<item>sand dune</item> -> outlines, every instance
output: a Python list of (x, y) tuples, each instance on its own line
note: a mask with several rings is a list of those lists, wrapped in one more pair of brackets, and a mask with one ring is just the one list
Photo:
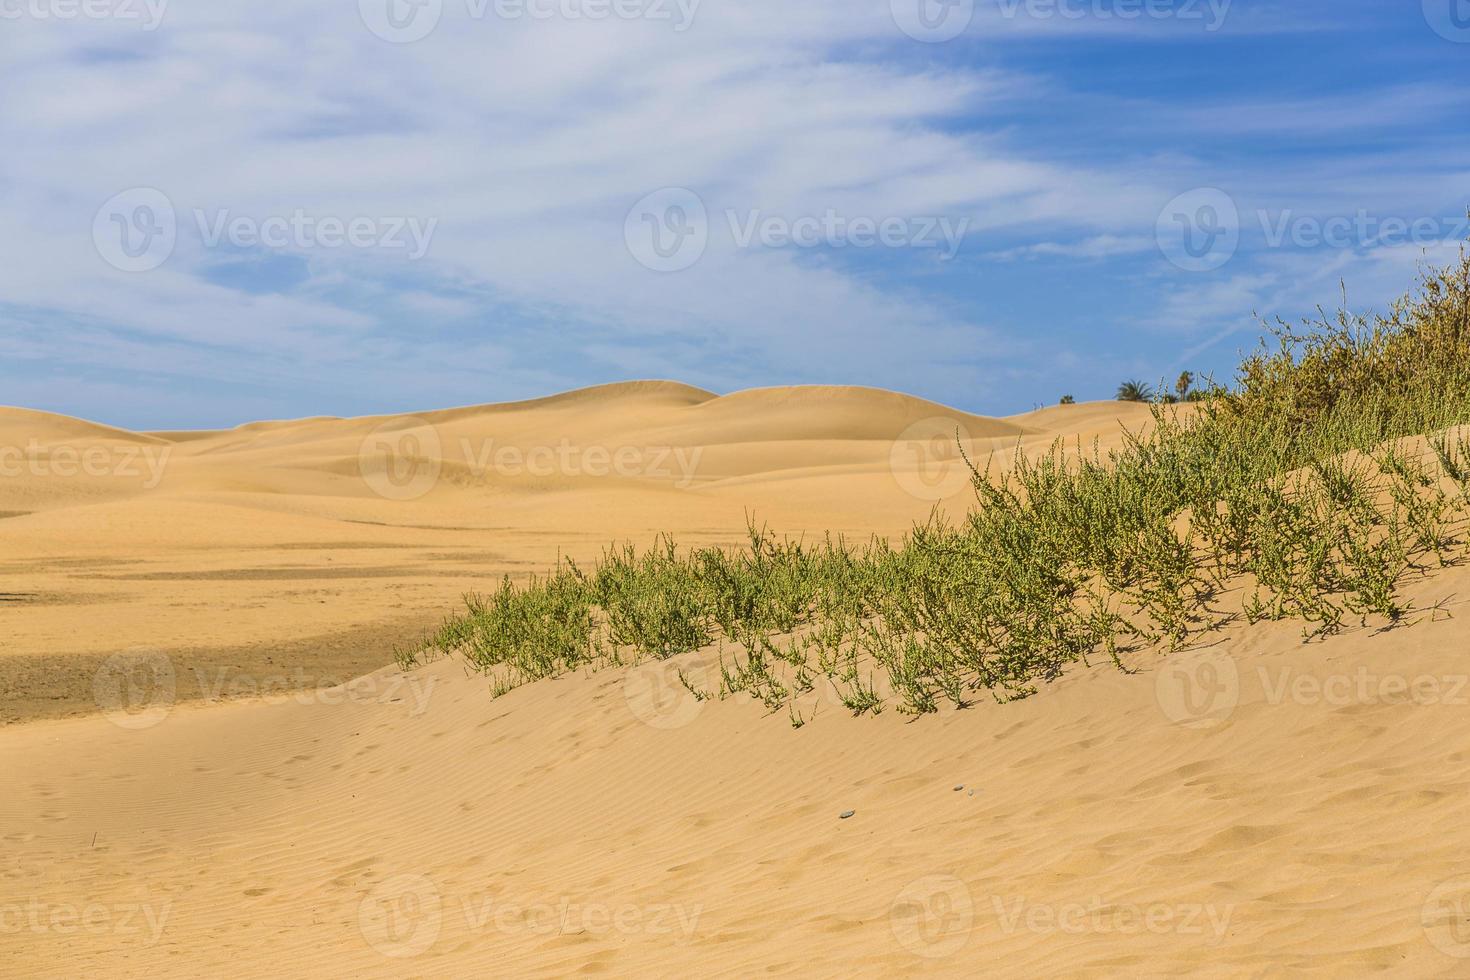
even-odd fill
[[(563, 555), (586, 560), (615, 540), (647, 541), (669, 529), (691, 544), (739, 540), (749, 516), (790, 534), (898, 535), (937, 505), (964, 506), (967, 471), (954, 450), (957, 435), (973, 457), (1010, 453), (1024, 440), (1043, 444), (1061, 430), (1044, 424), (977, 417), (909, 396), (869, 389), (829, 387), (763, 389), (723, 396), (667, 381), (601, 386), (533, 401), (370, 418), (318, 418), (255, 423), (224, 431), (136, 433), (21, 409), (0, 409), (0, 446), (12, 450), (0, 488), (0, 537), (5, 547), (0, 581), (7, 627), (0, 668), (30, 680), (3, 702), (6, 720), (92, 709), (88, 681), (105, 655), (144, 646), (246, 676), (275, 673), (283, 651), (328, 683), (387, 663), (394, 646), (419, 636), (470, 590), (489, 588), (503, 576), (543, 569)], [(1115, 439), (1121, 406), (1110, 404), (1067, 430)], [(79, 614), (107, 623), (106, 630), (76, 630)]]
[(79, 441), (84, 444), (117, 442), (162, 445), (168, 440), (151, 434), (133, 432), (72, 417), (14, 407), (0, 406), (0, 438), (7, 447), (23, 448), (32, 443), (45, 447)]
[[(394, 976), (680, 974), (1110, 976), (1309, 974), (1464, 975), (1463, 903), (1470, 892), (1461, 857), (1470, 777), (1466, 693), (1441, 651), (1463, 644), (1463, 625), (1446, 617), (1387, 638), (1361, 631), (1304, 648), (1294, 625), (1230, 634), (1194, 656), (1129, 676), (1108, 668), (1079, 671), (1026, 703), (987, 705), (911, 723), (892, 716), (853, 721), (834, 705), (799, 732), (743, 701), (701, 704), (679, 696), (666, 668), (607, 673), (526, 687), (498, 701), (450, 661), (403, 676), (389, 670), (311, 698), (165, 710), (21, 725), (0, 732), (0, 762), (14, 791), (2, 805), (9, 921), (69, 922), (89, 910), (94, 924), (7, 936), (8, 963), (21, 974)], [(1458, 571), (1415, 596), (1425, 606), (1470, 584)]]
[(967, 471), (952, 447), (957, 434), (975, 459), (1064, 437), (1112, 445), (1150, 420), (1146, 407), (1095, 403), (988, 420), (892, 393), (843, 388), (765, 389), (722, 397), (672, 383), (643, 383), (412, 416), (272, 422), (218, 432), (137, 434), (30, 411), (0, 409), (0, 444), (25, 449), (0, 484), (0, 691), (8, 726), (0, 729), (0, 831), (5, 847), (0, 973), (17, 976), (278, 974), (323, 976), (640, 974), (969, 975), (1359, 974), (1465, 975), (1470, 868), (1461, 867), (1470, 765), (1470, 696), (1456, 658), (1470, 573), (1452, 568), (1413, 586), (1421, 623), (1387, 633), (1356, 631), (1304, 646), (1296, 624), (1231, 629), (1201, 649), (1128, 675), (1107, 666), (1076, 670), (1031, 700), (926, 717), (853, 720), (831, 701), (800, 731), (745, 700), (694, 702), (671, 671), (708, 672), (715, 650), (667, 665), (539, 683), (492, 701), (483, 679), (446, 660), (405, 675), (384, 665), (392, 648), (438, 620), (467, 590), (669, 529), (691, 544), (739, 539), (749, 513), (788, 533), (896, 534), (937, 506), (964, 507)]

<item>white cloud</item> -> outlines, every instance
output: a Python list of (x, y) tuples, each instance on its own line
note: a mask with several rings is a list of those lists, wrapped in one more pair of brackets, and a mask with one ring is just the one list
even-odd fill
[[(667, 370), (720, 377), (695, 351), (720, 351), (758, 371), (860, 375), (901, 384), (953, 359), (942, 345), (995, 346), (986, 329), (906, 288), (878, 285), (807, 253), (739, 250), (718, 234), (701, 264), (676, 277), (652, 273), (635, 264), (622, 242), (623, 218), (634, 200), (666, 184), (697, 188), (717, 216), (726, 208), (803, 215), (968, 217), (987, 230), (1040, 220), (1094, 227), (1119, 218), (1131, 191), (1105, 171), (1069, 171), (940, 124), (957, 113), (984, 114), (1013, 82), (998, 72), (942, 70), (903, 58), (880, 63), (850, 54), (861, 45), (898, 46), (907, 54), (925, 53), (897, 33), (884, 4), (742, 2), (701, 4), (689, 31), (649, 22), (475, 21), (451, 1), (435, 34), (414, 45), (388, 45), (365, 29), (353, 4), (312, 6), (275, 0), (247, 5), (173, 5), (156, 33), (50, 23), (7, 28), (7, 96), (0, 108), (0, 141), (10, 148), (0, 214), (13, 231), (0, 244), (0, 286), (9, 302), (138, 334), (196, 343), (238, 372), (241, 357), (366, 359), (394, 339), (446, 357), (395, 319), (403, 313), (463, 315), (465, 298), (426, 298), (436, 282), (451, 281), (500, 303), (521, 304), (574, 332), (598, 331), (605, 344), (691, 328), (703, 342)], [(409, 266), (390, 257), (313, 252), (308, 285), (284, 295), (242, 293), (199, 278), (208, 263), (186, 231), (166, 267), (151, 273), (121, 274), (102, 263), (90, 239), (92, 217), (102, 201), (133, 185), (165, 191), (187, 228), (194, 208), (255, 217), (307, 212), (340, 217), (406, 215), (440, 219), (428, 260)], [(396, 276), (407, 280), (400, 303), (353, 305)], [(99, 45), (135, 52), (136, 58), (92, 58)]]
[(987, 257), (1000, 261), (1049, 257), (1092, 259), (1151, 252), (1159, 248), (1154, 237), (1143, 235), (1116, 235), (1108, 234), (1093, 236), (1073, 242), (1041, 242), (995, 252)]
[[(411, 407), (523, 395), (609, 373), (666, 375), (717, 387), (780, 380), (852, 381), (913, 388), (935, 397), (970, 397), (985, 380), (1025, 372), (1030, 340), (1010, 340), (987, 319), (985, 299), (961, 305), (930, 291), (933, 254), (885, 251), (882, 276), (854, 257), (800, 249), (739, 249), (721, 229), (726, 209), (796, 218), (834, 210), (847, 218), (941, 217), (972, 222), (954, 284), (972, 259), (1045, 258), (1091, 262), (1150, 253), (1153, 220), (1182, 180), (1221, 183), (1213, 166), (1196, 160), (1117, 161), (1028, 141), (1016, 107), (1069, 95), (1045, 76), (963, 66), (953, 55), (1043, 34), (1182, 36), (1190, 24), (1003, 17), (983, 3), (970, 36), (946, 49), (905, 39), (882, 0), (703, 0), (684, 32), (665, 22), (472, 19), (466, 0), (445, 0), (438, 29), (417, 44), (390, 45), (365, 28), (356, 4), (261, 0), (248, 4), (171, 4), (157, 32), (117, 23), (6, 22), (0, 140), (7, 147), (0, 177), (0, 295), (18, 312), (7, 318), (10, 344), (57, 374), (106, 367), (149, 375), (150, 392), (173, 377), (228, 379), (275, 394), (310, 387), (331, 410), (366, 391)], [(244, 290), (221, 284), (220, 263), (187, 232), (195, 208), (262, 219), (275, 215), (438, 219), (426, 259), (340, 250), (298, 250), (306, 282)], [(665, 185), (698, 190), (715, 224), (704, 259), (686, 272), (662, 275), (640, 267), (623, 243), (624, 219), (634, 201)], [(134, 185), (166, 192), (186, 225), (170, 262), (152, 273), (120, 273), (103, 262), (90, 236), (98, 205)], [(1240, 174), (1230, 187), (1246, 210), (1309, 186), (1319, 197), (1295, 206), (1337, 207), (1406, 182), (1386, 161), (1383, 175), (1332, 166)], [(1237, 278), (1163, 293), (1155, 324), (1239, 315), (1283, 290), (1287, 274), (1243, 264)], [(1226, 32), (1296, 29), (1281, 12), (1232, 9)], [(1424, 164), (1412, 181), (1427, 196), (1454, 186), (1450, 163)], [(1344, 104), (1301, 101), (1290, 118), (1348, 119)], [(1248, 131), (1255, 109), (1219, 115), (1215, 126)], [(1371, 102), (1375, 118), (1391, 113), (1397, 95)]]

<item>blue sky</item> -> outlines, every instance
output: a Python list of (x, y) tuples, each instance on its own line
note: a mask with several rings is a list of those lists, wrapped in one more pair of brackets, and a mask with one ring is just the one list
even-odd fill
[(0, 220), (0, 401), (138, 427), (214, 427), (263, 418), (396, 412), (531, 397), (594, 383), (657, 376), (724, 391), (775, 384), (836, 383), (892, 387), (982, 413), (1007, 414), (1060, 398), (1108, 398), (1120, 380), (1228, 372), (1261, 331), (1256, 316), (1297, 320), (1324, 306), (1381, 307), (1411, 285), (1417, 265), (1457, 255), (1470, 198), (1470, 0), (802, 0), (263, 0), (249, 4), (97, 0), (85, 16), (65, 0), (0, 0)]

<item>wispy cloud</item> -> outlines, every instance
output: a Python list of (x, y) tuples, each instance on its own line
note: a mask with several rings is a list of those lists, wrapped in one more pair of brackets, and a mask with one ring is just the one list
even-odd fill
[[(662, 2), (673, 19), (477, 18), (481, 3), (446, 0), (434, 31), (412, 44), (375, 36), (356, 4), (311, 5), (265, 0), (248, 6), (170, 4), (156, 31), (120, 22), (29, 21), (6, 25), (0, 171), (0, 320), (27, 372), (0, 368), (13, 391), (23, 373), (91, 380), (63, 406), (114, 421), (162, 424), (202, 379), (230, 379), (196, 415), (207, 424), (238, 420), (270, 403), (278, 414), (429, 405), (541, 394), (549, 387), (641, 375), (673, 376), (719, 388), (777, 381), (846, 381), (898, 387), (984, 409), (1030, 404), (1022, 390), (1055, 356), (1045, 323), (1100, 316), (1097, 302), (1070, 312), (1064, 290), (1049, 296), (1013, 273), (1088, 277), (1090, 297), (1115, 287), (1109, 316), (1147, 335), (1172, 322), (1203, 335), (1220, 319), (1287, 296), (1272, 260), (1252, 243), (1210, 283), (1177, 277), (1158, 253), (1153, 228), (1162, 204), (1192, 185), (1226, 186), (1249, 218), (1256, 207), (1340, 208), (1366, 197), (1423, 211), (1452, 197), (1463, 175), (1451, 156), (1413, 160), (1413, 181), (1395, 175), (1369, 134), (1462, 113), (1463, 98), (1447, 78), (1419, 78), (1382, 86), (1365, 97), (1221, 92), (1212, 97), (1140, 81), (1124, 99), (1091, 91), (1092, 77), (1112, 64), (1099, 46), (1147, 39), (1153, 52), (1213, 43), (1184, 22), (1040, 17), (981, 2), (967, 32), (943, 45), (906, 37), (887, 2)], [(645, 268), (624, 239), (634, 202), (666, 186), (692, 190), (708, 214), (708, 241), (697, 263), (674, 274)], [(129, 188), (156, 188), (177, 215), (177, 241), (160, 267), (131, 273), (110, 265), (93, 240), (99, 206)], [(845, 222), (964, 228), (953, 262), (921, 247), (822, 240), (817, 247), (742, 244), (730, 230), (741, 223), (822, 221), (830, 214)], [(1179, 136), (1269, 140), (1289, 133), (1362, 133), (1362, 150), (1331, 160), (1244, 155), (1223, 161)], [(1152, 117), (1127, 146), (1077, 146), (1047, 113), (1062, 104)], [(1217, 37), (1237, 46), (1303, 29), (1296, 8), (1236, 2)], [(398, 219), (433, 225), (418, 259), (408, 250), (331, 244), (320, 223), (368, 221), (380, 244)], [(1073, 55), (1048, 57), (1043, 46), (998, 47), (1008, 30), (1021, 39), (1065, 41)], [(261, 229), (299, 220), (314, 224), (274, 244), (256, 242)], [(208, 237), (239, 219), (250, 236)]]

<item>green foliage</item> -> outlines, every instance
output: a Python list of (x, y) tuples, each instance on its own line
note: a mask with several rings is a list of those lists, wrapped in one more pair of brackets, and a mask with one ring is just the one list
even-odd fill
[(673, 539), (665, 537), (652, 549), (640, 555), (632, 545), (607, 550), (590, 584), (592, 597), (605, 616), (608, 639), (614, 648), (630, 648), (642, 655), (663, 659), (702, 647), (711, 640), (708, 607), (701, 592), (698, 571), (679, 556)]
[(488, 596), (466, 595), (467, 614), (449, 619), (425, 644), (429, 651), (458, 651), (473, 667), (495, 675), (498, 693), (525, 682), (560, 675), (595, 661), (601, 652), (596, 620), (593, 614), (594, 592), (585, 579), (571, 563), (553, 573), (518, 584), (507, 577), (499, 588)]
[(1118, 401), (1137, 402), (1152, 402), (1155, 397), (1152, 387), (1146, 383), (1130, 379), (1119, 386), (1116, 397)]
[[(496, 691), (587, 666), (673, 656), (720, 643), (720, 685), (717, 697), (748, 695), (801, 728), (810, 718), (796, 702), (824, 690), (855, 715), (880, 712), (891, 699), (902, 713), (927, 714), (945, 704), (966, 707), (981, 690), (1004, 702), (1029, 695), (1072, 663), (1102, 654), (1122, 666), (1121, 653), (1140, 644), (1180, 645), (1231, 618), (1220, 602), (1228, 593), (1244, 618), (1299, 621), (1307, 638), (1329, 634), (1351, 620), (1395, 625), (1411, 613), (1398, 595), (1406, 575), (1462, 559), (1470, 516), (1470, 438), (1454, 427), (1470, 421), (1470, 260), (1426, 277), (1418, 292), (1378, 319), (1343, 314), (1302, 336), (1282, 326), (1242, 364), (1236, 386), (1196, 386), (1187, 372), (1174, 387), (1188, 408), (1154, 404), (1154, 426), (1110, 451), (1058, 442), (1041, 455), (1017, 452), (1009, 468), (972, 467), (975, 507), (957, 524), (933, 517), (895, 544), (877, 539), (861, 549), (830, 538), (814, 546), (782, 539), (752, 525), (745, 546), (681, 551), (666, 537), (649, 550), (611, 548), (590, 576), (571, 565), (480, 599), (428, 640), (425, 651), (457, 652), (496, 678)], [(1129, 381), (1118, 398), (1153, 402), (1150, 386)]]

